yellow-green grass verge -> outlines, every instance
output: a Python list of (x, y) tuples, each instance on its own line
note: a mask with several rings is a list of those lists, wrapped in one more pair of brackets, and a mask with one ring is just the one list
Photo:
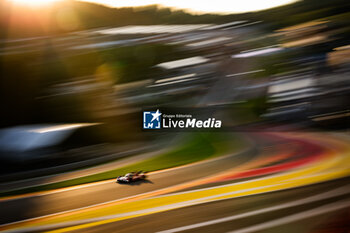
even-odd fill
[(59, 182), (30, 187), (2, 192), (0, 192), (0, 197), (3, 197), (15, 195), (32, 193), (57, 189), (106, 180), (111, 179), (131, 171), (141, 170), (150, 172), (179, 166), (200, 161), (218, 156), (223, 155), (233, 148), (238, 148), (243, 146), (245, 142), (237, 137), (228, 136), (220, 133), (198, 133), (189, 135), (185, 138), (186, 142), (173, 150), (152, 158), (116, 169), (103, 172), (86, 176), (63, 181)]

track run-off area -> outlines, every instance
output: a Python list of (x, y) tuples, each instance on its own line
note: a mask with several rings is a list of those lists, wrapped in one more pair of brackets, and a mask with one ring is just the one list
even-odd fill
[[(339, 199), (350, 193), (350, 186), (340, 181), (350, 175), (350, 139), (342, 134), (320, 133), (251, 133), (252, 140), (256, 142), (256, 150), (242, 155), (229, 155), (174, 169), (151, 173), (149, 177), (150, 183), (143, 183), (136, 185), (120, 185), (111, 180), (88, 186), (40, 195), (35, 194), (1, 199), (0, 204), (2, 215), (6, 215), (4, 208), (21, 209), (23, 203), (35, 203), (31, 209), (26, 207), (26, 213), (17, 218), (8, 218), (0, 227), (1, 232), (99, 232), (105, 230), (109, 232), (161, 232), (165, 233), (176, 232), (252, 232), (261, 231), (324, 214), (344, 209), (350, 207), (350, 199)], [(280, 214), (270, 215), (263, 221), (254, 218), (255, 224), (244, 225), (244, 219), (275, 212)], [(286, 214), (282, 211), (294, 207), (294, 212)], [(277, 195), (278, 204), (268, 198)], [(248, 207), (239, 211), (239, 206), (246, 203)], [(242, 226), (231, 222), (243, 220)], [(320, 205), (312, 206), (312, 203), (326, 201)], [(182, 220), (187, 214), (193, 217)], [(9, 211), (9, 216), (17, 213)], [(136, 222), (146, 222), (138, 226)], [(264, 201), (259, 199), (268, 195)], [(87, 195), (90, 201), (84, 200)]]

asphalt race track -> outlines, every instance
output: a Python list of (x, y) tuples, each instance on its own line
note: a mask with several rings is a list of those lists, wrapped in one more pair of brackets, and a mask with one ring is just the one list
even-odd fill
[(340, 232), (349, 230), (350, 182), (350, 150), (349, 137), (339, 134), (299, 133), (251, 133), (251, 137), (255, 143), (245, 150), (238, 153), (173, 169), (151, 173), (148, 181), (127, 185), (117, 184), (112, 180), (53, 191), (0, 199), (1, 231), (6, 232), (158, 232), (166, 233), (177, 232), (323, 232)]

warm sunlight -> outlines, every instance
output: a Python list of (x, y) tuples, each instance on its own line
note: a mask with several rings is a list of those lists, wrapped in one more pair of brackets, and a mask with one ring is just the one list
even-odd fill
[(270, 1), (262, 0), (219, 0), (212, 1), (194, 0), (81, 0), (84, 1), (98, 3), (113, 7), (141, 6), (153, 4), (159, 4), (168, 7), (172, 7), (189, 10), (193, 12), (197, 12), (201, 13), (205, 12), (224, 13), (236, 13), (254, 11), (270, 8), (286, 4), (297, 1), (298, 0), (268, 0)]
[(60, 1), (58, 0), (9, 0), (12, 2), (16, 4), (30, 6), (44, 6), (54, 2)]

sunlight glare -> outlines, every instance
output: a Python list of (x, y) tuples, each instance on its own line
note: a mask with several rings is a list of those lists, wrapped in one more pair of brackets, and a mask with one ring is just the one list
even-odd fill
[(142, 6), (154, 4), (159, 4), (166, 7), (173, 7), (179, 9), (186, 9), (196, 13), (204, 13), (208, 12), (215, 13), (237, 13), (255, 11), (274, 7), (294, 2), (299, 0), (239, 0), (217, 0), (213, 1), (207, 0), (206, 1), (200, 0), (81, 0), (83, 1), (97, 3), (113, 7), (129, 7)]
[(51, 3), (59, 1), (60, 0), (11, 0), (11, 2), (13, 2), (15, 4), (29, 6), (43, 6), (51, 4)]

